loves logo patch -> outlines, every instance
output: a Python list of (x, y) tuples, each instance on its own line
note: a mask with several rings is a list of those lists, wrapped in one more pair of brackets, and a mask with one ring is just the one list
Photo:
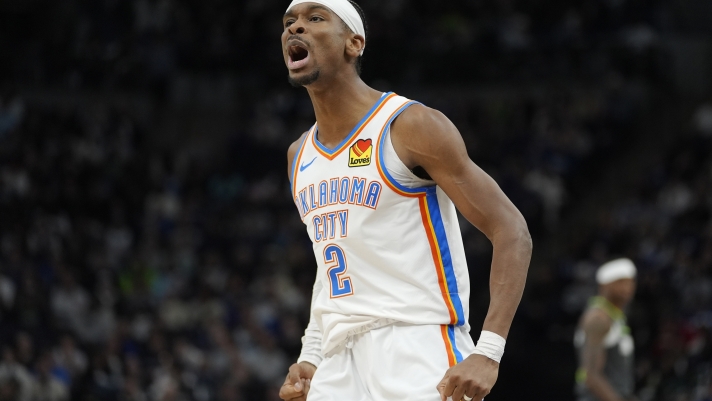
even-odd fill
[(373, 148), (371, 139), (365, 139), (367, 140), (360, 139), (354, 143), (351, 147), (349, 151), (349, 167), (357, 167), (370, 165), (371, 161), (372, 149)]

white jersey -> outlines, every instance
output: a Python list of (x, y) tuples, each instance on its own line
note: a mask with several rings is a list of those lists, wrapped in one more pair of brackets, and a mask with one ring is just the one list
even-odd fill
[(442, 325), (443, 340), (450, 343), (450, 357), (458, 362), (462, 358), (454, 344), (454, 326), (463, 326), (468, 331), (469, 276), (455, 207), (445, 193), (431, 181), (427, 186), (409, 187), (407, 181), (422, 182), (395, 156), (390, 139), (390, 124), (400, 113), (415, 102), (388, 92), (383, 95), (347, 137), (334, 149), (329, 149), (318, 142), (316, 125), (309, 130), (294, 158), (291, 169), (292, 195), (313, 244), (318, 267), (312, 311), (322, 334), (322, 351), (326, 356), (351, 336), (395, 322), (423, 325)]

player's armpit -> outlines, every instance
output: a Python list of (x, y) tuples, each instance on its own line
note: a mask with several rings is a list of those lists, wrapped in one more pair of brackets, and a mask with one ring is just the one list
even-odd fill
[(604, 342), (605, 337), (611, 326), (611, 321), (603, 311), (592, 309), (583, 317), (582, 328), (585, 334), (585, 340), (582, 351), (581, 372), (585, 377), (584, 382), (591, 392), (599, 399), (603, 401), (622, 401), (624, 400), (612, 387), (603, 374), (606, 358)]

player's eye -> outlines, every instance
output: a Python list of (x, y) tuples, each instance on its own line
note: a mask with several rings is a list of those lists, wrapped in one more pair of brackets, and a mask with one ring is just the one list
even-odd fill
[(288, 19), (284, 24), (285, 28), (290, 26), (296, 21), (293, 19)]
[(324, 19), (322, 17), (318, 16), (311, 16), (309, 20), (310, 22), (314, 22), (323, 21)]

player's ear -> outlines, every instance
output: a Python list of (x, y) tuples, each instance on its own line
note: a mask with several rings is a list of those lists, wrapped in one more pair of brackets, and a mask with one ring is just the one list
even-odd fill
[(355, 58), (359, 57), (365, 45), (365, 38), (358, 34), (351, 34), (348, 38), (346, 44), (346, 54), (351, 57)]

